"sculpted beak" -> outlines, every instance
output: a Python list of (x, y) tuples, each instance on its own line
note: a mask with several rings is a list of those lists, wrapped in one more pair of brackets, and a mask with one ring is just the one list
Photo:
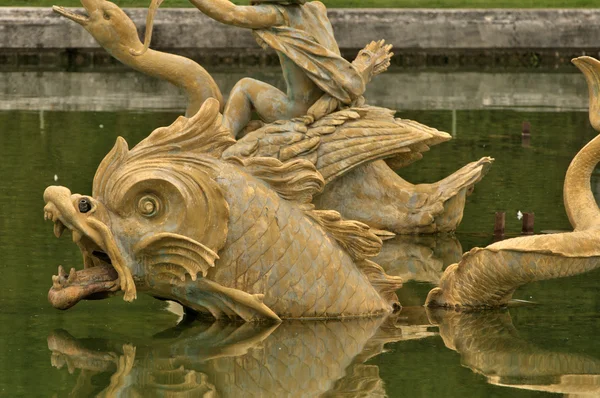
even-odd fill
[(600, 132), (600, 61), (588, 56), (582, 56), (572, 60), (572, 62), (584, 75), (586, 79), (589, 91), (589, 117), (591, 125), (596, 131)]
[(79, 24), (83, 26), (87, 24), (89, 21), (89, 17), (69, 11), (63, 7), (59, 6), (53, 6), (52, 8), (54, 12), (55, 12)]
[[(88, 16), (69, 11), (63, 7), (59, 6), (53, 6), (53, 11), (83, 26), (88, 23), (90, 19)], [(81, 4), (82, 4), (89, 16), (100, 8), (100, 3), (105, 0), (81, 0)]]
[[(101, 294), (113, 293), (121, 289), (125, 292), (124, 300), (129, 301), (135, 300), (136, 292), (135, 285), (131, 273), (114, 237), (107, 223), (107, 216), (98, 215), (103, 212), (102, 204), (89, 197), (85, 198), (77, 194), (72, 194), (68, 188), (57, 186), (49, 186), (44, 193), (44, 219), (54, 221), (54, 234), (59, 238), (67, 228), (73, 232), (73, 241), (81, 250), (84, 261), (84, 269), (79, 271), (72, 269), (68, 275), (62, 266), (58, 268), (58, 275), (53, 276), (53, 286), (50, 290), (48, 296), (50, 301), (55, 308), (66, 309), (76, 304), (80, 300)], [(88, 207), (81, 207), (82, 203)]]

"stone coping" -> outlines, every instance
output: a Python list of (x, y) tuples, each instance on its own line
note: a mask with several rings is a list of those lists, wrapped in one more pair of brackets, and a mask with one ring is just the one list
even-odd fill
[[(341, 49), (360, 49), (370, 40), (384, 39), (398, 50), (461, 50), (528, 49), (596, 49), (600, 47), (600, 9), (330, 9), (329, 14)], [(98, 47), (90, 35), (79, 26), (54, 13), (49, 8), (15, 7), (0, 8), (0, 49), (92, 49)], [(249, 31), (223, 25), (210, 19), (194, 8), (179, 9), (166, 8), (158, 10), (152, 46), (161, 49), (255, 49), (257, 46)], [(144, 29), (146, 10), (138, 7), (126, 10), (135, 22), (140, 32)]]

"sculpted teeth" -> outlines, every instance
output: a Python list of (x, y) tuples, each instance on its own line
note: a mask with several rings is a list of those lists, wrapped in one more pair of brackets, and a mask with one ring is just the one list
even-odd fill
[(82, 237), (81, 233), (75, 230), (73, 230), (72, 233), (72, 239), (74, 243), (78, 243), (81, 239)]
[(63, 266), (59, 264), (58, 269), (58, 275), (52, 275), (53, 289), (62, 289), (75, 282), (77, 278), (76, 268), (71, 268), (69, 274), (67, 275), (65, 270)]
[(58, 238), (60, 238), (66, 227), (64, 225), (60, 220), (56, 220), (56, 221), (54, 224), (54, 235)]
[(67, 281), (69, 282), (67, 283), (73, 283), (76, 279), (76, 272), (75, 268), (71, 268)]
[(56, 289), (61, 289), (62, 287), (59, 281), (59, 276), (55, 275), (52, 276), (53, 288)]

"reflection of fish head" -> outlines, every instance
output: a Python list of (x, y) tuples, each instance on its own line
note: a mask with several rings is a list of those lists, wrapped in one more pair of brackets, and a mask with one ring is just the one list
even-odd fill
[[(60, 271), (50, 292), (50, 300), (57, 308), (67, 308), (92, 294), (120, 289), (125, 292), (125, 299), (131, 302), (135, 297), (137, 284), (143, 286), (146, 270), (152, 265), (153, 273), (183, 279), (188, 275), (194, 280), (198, 274), (204, 275), (218, 257), (216, 253), (224, 245), (227, 235), (229, 208), (215, 179), (218, 161), (205, 153), (212, 151), (218, 156), (219, 150), (231, 143), (228, 131), (220, 127), (218, 104), (210, 100), (193, 119), (180, 118), (171, 126), (156, 130), (152, 135), (130, 151), (122, 138), (118, 139), (114, 148), (104, 159), (96, 172), (92, 197), (73, 194), (65, 187), (48, 187), (44, 193), (46, 218), (55, 222), (55, 234), (59, 237), (66, 228), (73, 230), (73, 239), (81, 249), (84, 259), (84, 270), (73, 272), (68, 276)], [(194, 151), (186, 151), (186, 146), (203, 139)], [(212, 141), (202, 134), (211, 135)], [(114, 282), (118, 275), (119, 286)], [(178, 142), (172, 141), (176, 135)]]
[(426, 235), (422, 236), (404, 235), (398, 235), (391, 239), (384, 241), (381, 253), (372, 260), (382, 266), (388, 274), (401, 277), (404, 282), (414, 280), (420, 282), (427, 282), (437, 284), (445, 267), (460, 260), (462, 253), (462, 247), (458, 239), (452, 235)]
[(222, 396), (286, 396), (292, 391), (302, 391), (305, 396), (357, 394), (363, 396), (382, 393), (384, 386), (377, 366), (362, 363), (383, 350), (373, 350), (382, 341), (389, 342), (403, 339), (401, 329), (388, 330), (379, 335), (383, 318), (365, 318), (343, 321), (287, 321), (275, 326), (262, 323), (205, 323), (198, 321), (178, 326), (150, 339), (127, 344), (96, 339), (78, 339), (63, 331), (53, 332), (48, 338), (48, 346), (52, 353), (53, 366), (60, 368), (67, 364), (70, 372), (81, 369), (76, 389), (93, 384), (81, 379), (93, 377), (96, 373), (107, 373), (112, 377), (95, 378), (111, 385), (99, 386), (105, 390), (129, 396), (135, 392), (145, 396), (154, 396), (159, 392), (178, 390), (182, 393), (215, 392)]

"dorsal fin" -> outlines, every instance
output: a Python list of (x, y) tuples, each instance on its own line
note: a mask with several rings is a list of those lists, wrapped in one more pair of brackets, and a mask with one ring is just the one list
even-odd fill
[(309, 204), (315, 194), (321, 192), (324, 186), (324, 180), (313, 164), (308, 161), (301, 159), (297, 159), (290, 161), (284, 163), (275, 158), (266, 158), (262, 157), (243, 159), (233, 157), (226, 160), (243, 166), (246, 171), (265, 182), (283, 198), (287, 200), (297, 202), (301, 204)]
[(393, 276), (386, 274), (382, 267), (372, 261), (364, 259), (366, 260), (357, 261), (357, 265), (368, 279), (371, 284), (376, 290), (382, 298), (396, 308), (401, 307), (397, 296), (396, 291), (402, 287), (402, 279), (397, 276)]
[(169, 126), (156, 129), (130, 151), (129, 156), (134, 157), (146, 157), (152, 154), (161, 154), (177, 151), (208, 155), (218, 159), (226, 149), (236, 143), (229, 130), (222, 125), (222, 116), (219, 112), (220, 104), (215, 98), (209, 98), (203, 104), (199, 111), (189, 118), (181, 116)]
[(369, 257), (377, 256), (381, 250), (382, 246), (382, 241), (369, 226), (358, 221), (350, 220), (344, 220), (337, 211), (329, 210), (311, 210), (306, 213), (319, 224), (356, 260), (362, 260)]

